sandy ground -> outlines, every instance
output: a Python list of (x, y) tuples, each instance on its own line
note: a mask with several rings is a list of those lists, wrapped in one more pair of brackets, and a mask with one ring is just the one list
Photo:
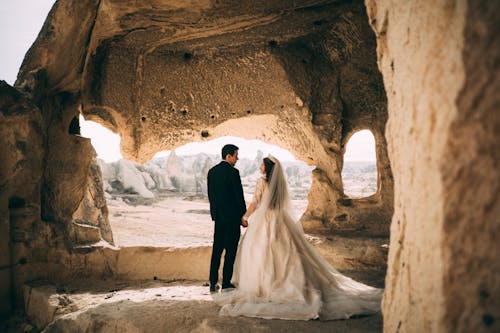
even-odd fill
[[(115, 245), (122, 247), (137, 246), (176, 247), (211, 246), (213, 238), (213, 225), (209, 213), (209, 202), (205, 199), (188, 197), (184, 198), (174, 197), (165, 197), (149, 205), (140, 205), (134, 206), (127, 204), (121, 200), (108, 200), (109, 217), (113, 234)], [(307, 200), (293, 200), (294, 212), (298, 217), (306, 210)]]

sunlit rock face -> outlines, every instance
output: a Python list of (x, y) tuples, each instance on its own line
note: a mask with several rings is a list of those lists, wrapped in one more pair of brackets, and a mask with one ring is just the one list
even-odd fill
[(113, 244), (113, 237), (108, 218), (108, 212), (104, 192), (104, 188), (102, 180), (102, 175), (100, 167), (96, 160), (97, 159), (92, 159), (89, 166), (87, 168), (87, 182), (85, 187), (87, 188), (77, 210), (73, 213), (72, 217), (75, 227), (75, 240), (79, 242), (79, 236), (78, 231), (83, 229), (83, 231), (90, 229), (96, 228), (97, 239), (81, 240), (84, 242), (98, 242), (102, 239), (112, 244)]
[(389, 119), (386, 133), (395, 189), (394, 216), (392, 222), (388, 269), (383, 305), (384, 329), (388, 332), (491, 332), (499, 330), (500, 300), (495, 295), (500, 295), (500, 244), (494, 235), (500, 235), (500, 206), (498, 166), (500, 162), (500, 118), (498, 114), (499, 68), (499, 2), (481, 1), (413, 1), (412, 6), (396, 1), (366, 1), (370, 21), (377, 35), (378, 63), (383, 75), (388, 98)]

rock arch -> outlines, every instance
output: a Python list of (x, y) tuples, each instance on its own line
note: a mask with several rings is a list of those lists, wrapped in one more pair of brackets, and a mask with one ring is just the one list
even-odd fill
[[(15, 85), (40, 116), (43, 159), (39, 161), (42, 171), (39, 183), (41, 195), (28, 203), (40, 207), (40, 223), (53, 245), (44, 258), (29, 258), (28, 262), (52, 264), (55, 271), (66, 270), (64, 262), (53, 263), (51, 255), (69, 250), (68, 256), (101, 239), (112, 243), (105, 202), (96, 169), (95, 156), (89, 140), (67, 132), (80, 113), (120, 134), (122, 155), (143, 163), (159, 150), (170, 149), (183, 144), (229, 134), (250, 138), (261, 138), (290, 150), (306, 162), (316, 165), (308, 208), (302, 219), (306, 230), (328, 234), (345, 232), (365, 235), (387, 235), (392, 209), (392, 179), (384, 140), (379, 140), (380, 160), (386, 173), (387, 194), (378, 202), (361, 207), (342, 197), (340, 171), (343, 138), (350, 129), (359, 126), (373, 128), (382, 138), (387, 117), (386, 100), (381, 76), (376, 63), (375, 36), (368, 24), (364, 5), (359, 2), (305, 2), (298, 3), (258, 1), (243, 2), (237, 7), (225, 2), (195, 1), (187, 7), (184, 1), (162, 2), (60, 1), (55, 3), (38, 38), (26, 55)], [(28, 265), (32, 277), (44, 277), (39, 271)], [(84, 274), (90, 275), (105, 268), (95, 267)]]
[[(485, 1), (443, 1), (436, 5), (417, 0), (415, 6), (401, 6), (389, 1), (332, 1), (240, 1), (236, 7), (231, 1), (157, 1), (59, 0), (53, 7), (36, 42), (26, 56), (14, 88), (0, 82), (2, 163), (0, 202), (2, 221), (7, 219), (9, 197), (21, 197), (34, 212), (26, 229), (30, 251), (26, 251), (26, 262), (21, 268), (22, 282), (33, 278), (113, 275), (112, 248), (88, 246), (97, 240), (113, 238), (106, 233), (107, 211), (96, 197), (99, 179), (93, 176), (94, 153), (88, 139), (67, 133), (72, 120), (79, 112), (121, 134), (123, 156), (142, 162), (155, 151), (225, 133), (233, 122), (248, 124), (265, 116), (281, 125), (271, 128), (272, 136), (306, 160), (311, 157), (317, 167), (304, 224), (308, 231), (387, 236), (394, 207), (384, 312), (387, 330), (476, 331), (492, 328), (499, 306), (493, 301), (478, 301), (475, 287), (487, 290), (479, 295), (498, 294), (498, 261), (490, 255), (499, 243), (486, 237), (485, 231), (497, 231), (498, 197), (490, 190), (498, 179), (494, 166), (498, 159), (493, 142), (498, 142), (495, 90), (480, 87), (497, 87), (498, 44), (498, 3)], [(362, 206), (341, 196), (341, 154), (349, 133), (358, 128), (370, 128), (375, 135), (381, 183), (380, 200)], [(473, 262), (483, 267), (487, 282), (465, 275), (471, 287), (463, 292), (453, 274)], [(485, 208), (471, 234), (465, 226), (474, 219), (466, 211), (458, 217), (454, 209), (467, 206), (466, 197), (471, 205)], [(455, 146), (472, 130), (471, 148), (467, 154)], [(472, 161), (493, 160), (480, 175), (472, 172)], [(479, 184), (489, 191), (471, 198), (460, 194)], [(463, 172), (476, 176), (474, 185), (458, 178)], [(476, 126), (466, 122), (474, 109), (479, 109)], [(296, 137), (293, 126), (299, 126), (308, 141)], [(315, 155), (310, 157), (303, 142), (311, 142)], [(465, 254), (457, 266), (451, 263), (456, 254)], [(461, 253), (462, 239), (472, 244)], [(479, 61), (484, 50), (492, 61)], [(475, 131), (483, 125), (487, 130), (484, 136)], [(389, 155), (395, 172), (395, 194)], [(416, 160), (410, 152), (415, 151), (424, 159)], [(1, 287), (2, 303), (8, 289)], [(426, 240), (437, 253), (430, 252)], [(468, 309), (464, 316), (458, 309)], [(475, 145), (488, 148), (474, 150)]]

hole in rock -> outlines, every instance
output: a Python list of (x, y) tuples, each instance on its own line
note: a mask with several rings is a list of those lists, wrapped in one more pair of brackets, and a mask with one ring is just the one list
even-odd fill
[(347, 144), (345, 152), (342, 173), (342, 178), (344, 194), (352, 198), (361, 198), (371, 196), (377, 192), (377, 168), (375, 144), (375, 138), (370, 130), (361, 130), (352, 135)]
[(72, 135), (80, 135), (80, 130), (79, 119), (78, 117), (74, 117), (71, 121), (68, 129), (68, 133)]
[(321, 20), (317, 20), (313, 22), (313, 25), (318, 26), (320, 26), (326, 23), (328, 23), (328, 21), (323, 19), (319, 19)]
[(278, 43), (276, 42), (278, 41), (272, 40), (268, 42), (268, 45), (272, 48), (277, 47)]
[[(281, 159), (288, 179), (294, 206), (294, 213), (298, 218), (307, 208), (307, 196), (311, 183), (311, 168), (304, 163), (296, 160), (290, 153), (275, 146), (271, 146), (256, 140), (249, 141), (244, 139), (224, 137), (201, 143), (191, 143), (170, 151), (161, 151), (145, 164), (141, 165), (131, 161), (122, 160), (102, 165), (110, 219), (115, 241), (118, 246), (137, 246), (178, 247), (210, 246), (213, 239), (213, 225), (209, 213), (209, 204), (207, 196), (207, 173), (210, 168), (221, 161), (220, 150), (225, 143), (233, 143), (239, 147), (239, 159), (236, 165), (240, 173), (247, 204), (252, 200), (256, 181), (260, 176), (259, 167), (263, 157), (270, 153)], [(110, 181), (117, 181), (123, 180), (121, 187), (112, 187)], [(129, 178), (119, 175), (126, 169)]]
[(11, 197), (9, 201), (8, 208), (21, 208), (25, 207), (26, 203), (25, 199), (17, 197)]
[(90, 139), (93, 146), (96, 151), (98, 158), (107, 162), (111, 162), (116, 161), (122, 158), (119, 146), (120, 146), (120, 136), (112, 131), (97, 123), (92, 121), (86, 121), (80, 114), (79, 120), (81, 135)]
[(239, 147), (239, 159), (236, 166), (240, 173), (247, 205), (251, 203), (256, 182), (261, 175), (259, 169), (263, 157), (272, 154), (281, 160), (287, 177), (293, 205), (293, 213), (298, 218), (303, 214), (308, 204), (307, 197), (311, 184), (312, 167), (296, 159), (290, 152), (257, 140), (247, 140), (236, 137), (222, 137), (200, 143), (190, 143), (170, 151), (160, 151), (148, 162), (141, 164), (123, 159), (105, 160), (99, 155), (101, 140), (94, 140), (91, 133), (86, 132), (86, 136), (90, 136), (98, 154), (99, 164), (102, 172), (103, 182), (113, 236), (115, 244), (122, 247), (137, 246), (174, 247), (178, 248), (204, 246), (211, 246), (213, 238), (213, 223), (210, 217), (206, 182), (208, 170), (221, 161), (220, 150), (224, 144), (233, 143)]

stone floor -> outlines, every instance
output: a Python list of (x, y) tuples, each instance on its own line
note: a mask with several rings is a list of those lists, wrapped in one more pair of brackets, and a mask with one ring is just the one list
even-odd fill
[(270, 320), (241, 317), (223, 317), (218, 315), (219, 307), (213, 302), (207, 287), (202, 282), (192, 281), (164, 281), (156, 280), (131, 282), (103, 281), (75, 281), (69, 285), (33, 284), (25, 287), (25, 299), (27, 315), (34, 326), (18, 326), (18, 332), (37, 332), (37, 327), (47, 333), (52, 332), (178, 332), (327, 332), (382, 332), (382, 318), (380, 314), (371, 316), (324, 322), (318, 320), (304, 321)]

